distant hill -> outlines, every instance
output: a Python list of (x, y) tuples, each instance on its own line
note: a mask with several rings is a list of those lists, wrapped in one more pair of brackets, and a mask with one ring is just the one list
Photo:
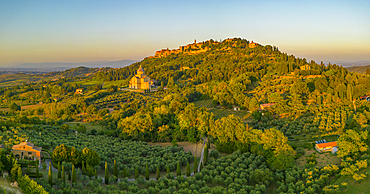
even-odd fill
[(81, 66), (91, 68), (100, 68), (105, 67), (120, 68), (125, 67), (131, 64), (137, 62), (133, 60), (121, 60), (119, 61), (99, 61), (93, 62), (71, 63), (54, 62), (48, 63), (26, 63), (15, 65), (10, 66), (0, 67), (0, 70), (5, 71), (34, 71), (43, 72), (62, 71), (72, 68), (81, 67)]
[[(334, 64), (345, 67), (346, 68), (350, 67), (354, 67), (365, 66), (370, 65), (370, 61), (362, 60), (360, 61), (351, 62), (343, 61), (331, 61), (331, 64)], [(328, 64), (327, 61), (326, 64)]]
[(370, 69), (370, 65), (365, 65), (367, 66), (360, 66), (346, 67), (349, 71), (354, 72), (365, 74), (367, 69)]

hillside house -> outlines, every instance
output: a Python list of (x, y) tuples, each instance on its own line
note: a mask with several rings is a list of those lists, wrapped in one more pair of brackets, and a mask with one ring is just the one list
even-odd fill
[(32, 158), (32, 156), (34, 160), (39, 159), (40, 162), (41, 160), (41, 152), (42, 148), (40, 147), (34, 146), (34, 144), (26, 141), (12, 147), (12, 150), (13, 154), (16, 158), (23, 159), (27, 156), (28, 158)]
[(315, 148), (318, 152), (323, 153), (321, 152), (326, 152), (333, 151), (331, 150), (335, 147), (336, 149), (337, 145), (337, 143), (335, 140), (334, 142), (320, 143), (315, 145)]
[(83, 89), (76, 89), (75, 95), (76, 94), (83, 94)]
[(300, 66), (300, 70), (310, 70), (310, 66), (308, 65), (302, 65), (304, 66)]
[(265, 104), (261, 104), (260, 106), (260, 110), (266, 110), (272, 106), (276, 104), (277, 103), (267, 103)]

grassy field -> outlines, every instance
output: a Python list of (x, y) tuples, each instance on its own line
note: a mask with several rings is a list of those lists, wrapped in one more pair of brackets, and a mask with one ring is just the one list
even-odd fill
[(8, 193), (19, 194), (23, 194), (22, 190), (19, 188), (11, 187), (10, 182), (7, 180), (3, 178), (0, 178), (0, 187), (1, 189), (5, 189)]
[(68, 83), (74, 84), (72, 83), (81, 84), (83, 86), (87, 86), (85, 87), (92, 86), (97, 84), (101, 84), (104, 82), (102, 81), (87, 81), (83, 80), (85, 81), (80, 81), (70, 82)]
[(126, 81), (124, 80), (118, 80), (116, 81), (104, 82), (104, 84), (103, 89), (107, 89), (110, 85), (117, 85), (118, 87), (122, 84), (120, 83), (126, 83)]
[[(366, 194), (370, 193), (370, 179), (369, 177), (359, 182), (358, 182), (353, 178), (350, 176), (345, 176), (341, 177), (333, 183), (336, 185), (340, 185), (343, 182), (348, 183), (348, 188), (340, 193), (347, 194)], [(366, 174), (366, 172), (370, 171), (370, 167), (366, 167), (368, 168), (363, 169), (358, 172), (358, 174)]]
[(326, 153), (319, 153), (314, 149), (305, 149), (305, 155), (302, 156), (296, 160), (297, 165), (301, 167), (303, 167), (307, 162), (306, 158), (310, 155), (314, 153), (316, 153), (316, 157), (317, 162), (316, 167), (321, 168), (331, 164), (338, 165), (340, 165), (341, 161), (341, 159), (340, 158), (336, 156), (331, 154), (330, 152)]
[(213, 113), (216, 119), (223, 117), (227, 117), (227, 116), (232, 114), (243, 119), (249, 117), (248, 115), (250, 115), (247, 110), (242, 110), (236, 111), (232, 109), (228, 109), (220, 107), (217, 107), (213, 104), (212, 99), (208, 99), (204, 100), (200, 100), (192, 102), (197, 106), (200, 107), (204, 107), (209, 109), (209, 111)]
[(91, 131), (89, 130), (95, 129), (96, 131), (100, 131), (105, 129), (102, 126), (94, 124), (94, 123), (77, 122), (66, 122), (66, 124), (67, 124), (72, 128), (77, 126), (77, 124), (80, 124), (85, 126), (86, 127), (86, 131)]
[(103, 83), (104, 82), (103, 89), (107, 89), (110, 85), (115, 85), (119, 86), (122, 84), (120, 83), (125, 83), (125, 80), (110, 81), (87, 81), (83, 80), (85, 81), (81, 81), (69, 82), (72, 83), (81, 84), (81, 85), (86, 87), (91, 86), (98, 84), (102, 85)]
[(213, 113), (216, 119), (223, 117), (227, 117), (227, 116), (232, 114), (238, 117), (243, 118), (247, 115), (250, 114), (247, 110), (244, 110), (236, 111), (232, 109), (213, 108), (209, 110), (209, 111)]
[[(37, 104), (33, 105), (29, 105), (21, 106), (22, 111), (23, 110), (37, 107), (43, 105), (41, 104)], [(9, 111), (9, 108), (0, 108), (1, 111)]]

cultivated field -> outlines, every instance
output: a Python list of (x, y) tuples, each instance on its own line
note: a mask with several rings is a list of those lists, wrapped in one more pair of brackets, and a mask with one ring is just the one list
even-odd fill
[(341, 159), (340, 158), (336, 156), (331, 154), (330, 152), (326, 153), (319, 153), (314, 149), (305, 149), (305, 155), (302, 156), (296, 160), (297, 164), (302, 167), (307, 164), (307, 162), (306, 158), (310, 155), (314, 153), (316, 153), (316, 160), (317, 162), (316, 167), (321, 168), (331, 164), (338, 165), (340, 165), (341, 161)]

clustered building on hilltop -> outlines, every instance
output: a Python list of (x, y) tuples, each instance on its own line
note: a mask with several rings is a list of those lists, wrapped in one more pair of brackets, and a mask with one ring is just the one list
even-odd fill
[(138, 68), (137, 73), (137, 74), (131, 78), (131, 80), (129, 82), (129, 88), (138, 89), (151, 89), (151, 85), (152, 83), (150, 77), (148, 77), (145, 73), (143, 69), (140, 64), (139, 70)]
[[(168, 49), (163, 49), (159, 51), (156, 51), (155, 55), (147, 58), (159, 58), (168, 56), (172, 54), (184, 53), (191, 54), (195, 54), (205, 52), (211, 49), (209, 46), (211, 44), (216, 45), (221, 43), (216, 41), (214, 42), (209, 40), (204, 42), (199, 42), (197, 43), (195, 39), (193, 44), (189, 44), (185, 46), (179, 46), (179, 48), (177, 49), (173, 49), (171, 50), (167, 48)], [(259, 44), (252, 41), (252, 42), (248, 44), (248, 47), (251, 48), (255, 48), (259, 46)], [(235, 39), (228, 39), (224, 40), (227, 42), (231, 42)], [(235, 45), (236, 44), (232, 45), (235, 46)]]

